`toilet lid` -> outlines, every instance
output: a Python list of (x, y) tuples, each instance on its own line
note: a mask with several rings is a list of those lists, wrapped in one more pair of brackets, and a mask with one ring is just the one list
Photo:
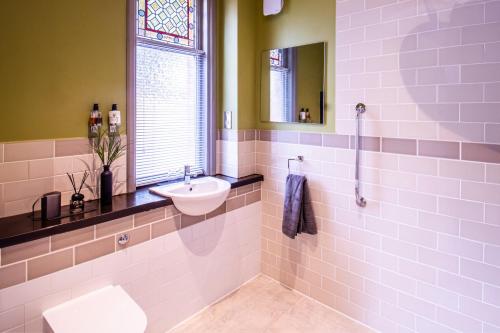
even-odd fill
[(43, 313), (43, 317), (54, 333), (110, 333), (114, 332), (125, 333), (142, 333), (146, 330), (147, 318), (143, 311), (123, 289), (119, 286), (108, 286), (59, 305), (48, 310)]

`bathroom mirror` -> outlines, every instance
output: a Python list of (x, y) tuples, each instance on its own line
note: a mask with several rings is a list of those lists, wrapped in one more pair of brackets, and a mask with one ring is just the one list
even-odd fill
[(280, 49), (274, 49), (263, 51), (261, 58), (261, 76), (260, 99), (261, 121), (266, 122), (324, 124), (324, 91), (325, 65), (325, 42)]

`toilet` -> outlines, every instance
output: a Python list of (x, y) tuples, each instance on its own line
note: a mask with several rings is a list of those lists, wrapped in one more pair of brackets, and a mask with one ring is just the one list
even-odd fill
[(147, 323), (147, 318), (144, 312), (120, 286), (108, 286), (71, 300), (49, 309), (43, 312), (44, 324), (44, 332), (49, 333), (111, 333), (115, 332), (120, 333), (144, 333)]

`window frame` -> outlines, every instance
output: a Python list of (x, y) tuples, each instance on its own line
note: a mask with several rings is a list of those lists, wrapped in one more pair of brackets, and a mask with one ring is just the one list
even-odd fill
[[(196, 12), (198, 23), (196, 29), (195, 45), (193, 47), (163, 43), (155, 40), (137, 36), (137, 0), (127, 0), (127, 93), (127, 192), (135, 192), (137, 188), (136, 181), (136, 59), (137, 45), (142, 44), (155, 47), (168, 51), (183, 52), (191, 54), (205, 53), (206, 59), (206, 88), (207, 98), (206, 105), (207, 109), (206, 126), (206, 145), (207, 149), (206, 162), (204, 169), (205, 174), (210, 175), (215, 174), (216, 166), (216, 112), (217, 108), (216, 91), (217, 56), (216, 24), (216, 0), (196, 0)], [(147, 187), (152, 185), (144, 185)]]

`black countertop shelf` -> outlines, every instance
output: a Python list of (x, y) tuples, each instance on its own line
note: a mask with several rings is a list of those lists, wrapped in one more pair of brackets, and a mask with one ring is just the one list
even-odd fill
[[(62, 233), (87, 227), (157, 208), (168, 206), (173, 204), (171, 199), (156, 195), (149, 192), (149, 187), (140, 188), (136, 192), (113, 196), (112, 205), (101, 207), (99, 200), (85, 202), (85, 213), (70, 216), (69, 211), (69, 206), (63, 206), (61, 212), (62, 216), (69, 216), (60, 219), (49, 221), (41, 221), (39, 218), (41, 212), (35, 212), (35, 220), (32, 219), (31, 213), (27, 213), (3, 218), (0, 218), (0, 248), (14, 245)], [(230, 182), (233, 189), (265, 180), (262, 175), (255, 174), (246, 177), (236, 178), (220, 175), (214, 176)]]

